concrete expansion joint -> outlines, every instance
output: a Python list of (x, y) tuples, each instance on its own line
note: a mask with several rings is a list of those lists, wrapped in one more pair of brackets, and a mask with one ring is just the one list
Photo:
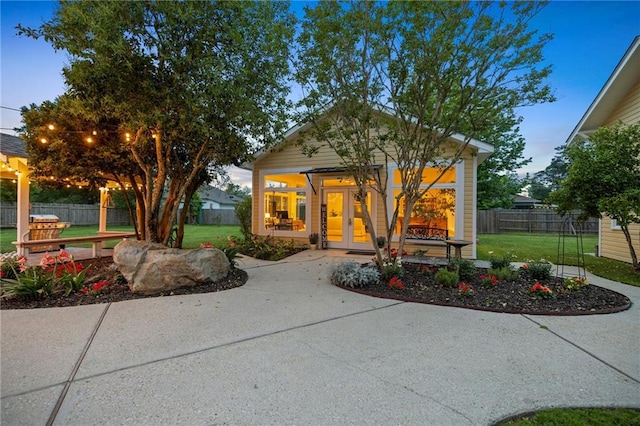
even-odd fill
[(551, 329), (547, 326), (537, 321), (529, 316), (525, 314), (521, 314), (521, 316), (537, 325), (540, 328), (550, 333), (555, 336), (591, 357), (601, 363), (612, 369), (640, 385), (640, 379), (636, 378), (625, 372), (594, 354), (576, 343), (568, 339), (556, 332)]
[(76, 375), (102, 323), (112, 303), (108, 303), (100, 316), (75, 365), (68, 379), (65, 383), (64, 387), (58, 399), (46, 424), (49, 426), (53, 424), (68, 392), (71, 385), (75, 380)]
[(419, 392), (415, 389), (404, 384), (395, 382), (381, 377), (368, 370), (362, 368), (361, 366), (343, 358), (339, 358), (329, 353), (307, 343), (305, 346), (314, 351), (324, 356), (340, 363), (348, 366), (383, 383), (386, 386), (403, 389), (420, 398), (433, 402), (464, 419), (470, 424), (475, 424), (473, 420), (468, 417), (463, 413), (447, 404), (431, 396)]

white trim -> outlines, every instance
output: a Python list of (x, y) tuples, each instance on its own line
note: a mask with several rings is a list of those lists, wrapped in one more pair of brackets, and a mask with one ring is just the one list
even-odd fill
[(258, 196), (258, 235), (271, 235), (281, 237), (307, 237), (311, 231), (310, 227), (311, 221), (311, 212), (313, 207), (311, 194), (312, 192), (308, 180), (304, 187), (296, 188), (273, 188), (273, 191), (280, 190), (283, 192), (306, 192), (305, 221), (306, 232), (294, 231), (287, 231), (271, 229), (266, 229), (263, 215), (265, 210), (264, 200), (267, 188), (264, 187), (264, 179), (265, 175), (291, 174), (297, 174), (307, 169), (305, 168), (285, 168), (283, 169), (262, 169), (259, 173)]
[[(640, 58), (636, 58), (633, 62), (632, 60), (640, 44), (640, 36), (636, 36), (633, 41), (612, 73), (605, 83), (572, 132), (567, 139), (566, 144), (570, 145), (578, 135), (587, 133), (588, 131), (592, 131), (604, 124), (601, 120), (587, 129), (583, 128), (584, 126), (597, 111), (603, 101), (612, 89), (616, 92), (613, 96), (620, 96), (621, 98), (625, 95), (620, 86), (623, 81), (629, 81), (635, 77), (630, 86), (637, 80)], [(617, 102), (613, 102), (609, 99), (606, 103), (611, 104), (617, 104)]]
[[(464, 231), (464, 210), (465, 206), (464, 201), (465, 188), (464, 173), (466, 160), (460, 159), (452, 166), (456, 168), (456, 181), (453, 183), (437, 183), (432, 185), (430, 189), (444, 189), (451, 188), (455, 190), (455, 196), (454, 227), (456, 239), (463, 239)], [(387, 201), (387, 207), (391, 213), (394, 209), (394, 191), (401, 186), (393, 184), (394, 172), (398, 167), (396, 163), (388, 163), (387, 187), (389, 192)], [(394, 234), (392, 240), (395, 242), (399, 241), (399, 236)], [(429, 164), (425, 167), (434, 167), (434, 164)], [(410, 243), (414, 240), (408, 240), (404, 243)], [(386, 224), (388, 229), (390, 224)], [(473, 158), (475, 162), (476, 157)], [(427, 185), (420, 185), (426, 187)]]
[(471, 257), (474, 259), (477, 259), (477, 247), (476, 243), (478, 239), (477, 232), (477, 193), (478, 195), (477, 186), (477, 178), (478, 162), (477, 157), (473, 157), (472, 182), (472, 236), (471, 240), (472, 242), (471, 249), (472, 247), (472, 253)]
[(615, 219), (610, 219), (610, 229), (613, 230), (622, 230), (622, 228), (617, 224), (617, 220)]

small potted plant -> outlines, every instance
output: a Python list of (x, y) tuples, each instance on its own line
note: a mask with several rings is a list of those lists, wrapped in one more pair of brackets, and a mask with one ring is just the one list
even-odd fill
[(382, 248), (385, 246), (386, 242), (386, 237), (382, 236), (380, 236), (376, 238), (376, 240), (378, 248)]
[(309, 242), (312, 249), (315, 248), (316, 248), (317, 242), (318, 244), (319, 234), (317, 233), (313, 233), (309, 234)]

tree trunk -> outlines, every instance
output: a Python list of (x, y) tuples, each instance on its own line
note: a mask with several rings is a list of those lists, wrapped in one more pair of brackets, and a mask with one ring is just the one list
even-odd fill
[(633, 245), (631, 236), (627, 225), (621, 225), (621, 230), (622, 230), (629, 248), (631, 258), (633, 267), (636, 273), (640, 273), (640, 264), (638, 263), (638, 259)]

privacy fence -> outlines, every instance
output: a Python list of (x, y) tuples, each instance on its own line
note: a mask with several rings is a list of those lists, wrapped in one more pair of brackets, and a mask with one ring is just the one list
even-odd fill
[[(517, 232), (536, 233), (559, 233), (564, 219), (551, 209), (514, 209), (512, 210), (498, 210), (478, 211), (477, 220), (477, 233), (486, 233)], [(48, 214), (57, 216), (61, 222), (68, 222), (72, 225), (98, 225), (99, 215), (99, 205), (73, 204), (56, 204), (32, 203), (30, 214)], [(189, 223), (195, 223), (211, 225), (240, 225), (233, 209), (203, 209), (198, 218), (190, 218)], [(0, 207), (0, 228), (15, 227), (17, 222), (16, 203), (3, 203)], [(108, 225), (131, 225), (128, 211), (124, 209), (110, 208), (107, 215)], [(598, 221), (590, 218), (583, 226), (583, 233), (598, 233)]]
[[(512, 232), (535, 233), (559, 233), (563, 227), (563, 223), (566, 218), (559, 215), (552, 209), (513, 209), (509, 210), (494, 210), (478, 211), (477, 220), (477, 232), (490, 234)], [(598, 219), (590, 219), (582, 224), (582, 232), (585, 234), (593, 234), (598, 232)]]
[[(44, 214), (57, 216), (61, 222), (69, 222), (72, 226), (91, 225), (98, 225), (99, 221), (99, 204), (65, 204), (31, 203), (30, 215), (37, 215)], [(189, 222), (191, 223), (226, 225), (239, 225), (234, 210), (224, 209), (209, 209), (202, 210), (199, 218), (195, 218)], [(17, 212), (16, 203), (7, 203), (3, 202), (0, 206), (0, 227), (4, 228), (15, 227), (17, 222)], [(107, 226), (125, 226), (131, 224), (129, 213), (127, 209), (109, 208), (107, 216)]]

